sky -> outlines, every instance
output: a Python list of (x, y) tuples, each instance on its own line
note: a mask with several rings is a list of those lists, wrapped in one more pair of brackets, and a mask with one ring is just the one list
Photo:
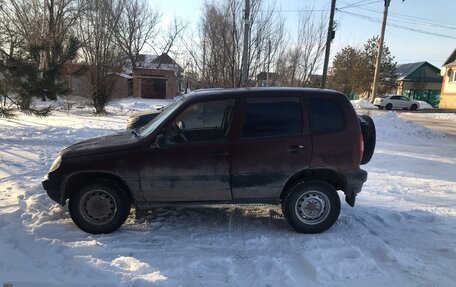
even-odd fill
[[(398, 64), (414, 62), (427, 61), (439, 68), (456, 47), (456, 0), (391, 0), (388, 18), (388, 23), (392, 25), (398, 25), (403, 27), (386, 26), (385, 42)], [(336, 0), (336, 7), (340, 10), (335, 13), (335, 20), (337, 24), (336, 36), (332, 44), (331, 57), (347, 45), (361, 47), (370, 38), (380, 33), (381, 27), (381, 21), (384, 5), (384, 0)], [(176, 16), (189, 22), (190, 31), (195, 30), (200, 19), (200, 12), (206, 0), (149, 0), (152, 6), (156, 7), (161, 11), (164, 24)], [(298, 22), (299, 11), (311, 7), (315, 10), (329, 10), (331, 0), (264, 0), (268, 4), (275, 4), (286, 20), (286, 26), (289, 33), (293, 33)], [(409, 30), (412, 29), (423, 31), (441, 36), (420, 33)], [(313, 13), (326, 13), (321, 11), (317, 11)]]

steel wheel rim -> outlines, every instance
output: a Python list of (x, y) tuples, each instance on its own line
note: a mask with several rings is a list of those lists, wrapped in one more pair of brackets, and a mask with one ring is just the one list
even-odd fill
[(330, 210), (330, 205), (329, 198), (325, 194), (320, 191), (315, 190), (311, 190), (305, 192), (300, 196), (296, 202), (295, 207), (295, 212), (300, 221), (306, 224), (314, 225), (318, 224), (322, 222), (328, 217)]
[(117, 205), (113, 196), (104, 190), (100, 189), (96, 189), (88, 192), (83, 195), (80, 201), (79, 208), (84, 219), (90, 223), (96, 225), (102, 225), (110, 222), (114, 217), (117, 212)]

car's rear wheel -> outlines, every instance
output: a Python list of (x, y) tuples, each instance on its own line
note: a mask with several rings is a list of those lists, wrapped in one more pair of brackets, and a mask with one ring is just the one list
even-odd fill
[(118, 229), (126, 220), (130, 212), (131, 204), (128, 197), (125, 192), (113, 183), (104, 183), (98, 183), (88, 184), (72, 194), (69, 201), (69, 209), (70, 215), (75, 224), (82, 230), (93, 234), (110, 233)]
[(410, 108), (410, 110), (417, 110), (418, 106), (416, 104), (412, 104)]
[(304, 233), (318, 233), (328, 230), (337, 220), (340, 213), (340, 199), (335, 189), (329, 184), (322, 181), (313, 180), (311, 181), (302, 181), (295, 184), (287, 190), (282, 202), (282, 211), (284, 216), (288, 222), (297, 232)]
[(385, 107), (386, 110), (391, 110), (393, 107), (394, 106), (390, 103), (388, 103)]

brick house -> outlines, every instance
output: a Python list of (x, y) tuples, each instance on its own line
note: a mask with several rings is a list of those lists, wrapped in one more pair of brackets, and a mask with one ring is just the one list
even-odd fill
[(138, 62), (136, 64), (137, 67), (132, 71), (133, 85), (133, 97), (152, 98), (157, 98), (162, 99), (167, 98), (171, 98), (178, 95), (180, 90), (181, 90), (183, 69), (167, 54), (163, 54), (159, 56), (145, 55), (140, 55)]
[[(178, 95), (181, 88), (181, 82), (183, 70), (173, 59), (166, 54), (159, 55), (161, 56), (145, 55), (140, 55), (136, 64), (136, 68), (132, 69), (131, 64), (127, 61), (124, 63), (125, 69), (122, 73), (113, 73), (111, 76), (115, 78), (113, 82), (113, 87), (111, 90), (111, 99), (127, 97), (156, 98), (158, 99), (171, 98)], [(90, 97), (90, 75), (88, 65), (79, 63), (68, 63), (65, 67), (64, 74), (68, 87), (72, 90), (71, 94), (84, 97)]]
[(443, 77), (441, 92), (440, 108), (456, 109), (456, 48), (453, 52), (445, 62), (441, 68), (440, 72)]

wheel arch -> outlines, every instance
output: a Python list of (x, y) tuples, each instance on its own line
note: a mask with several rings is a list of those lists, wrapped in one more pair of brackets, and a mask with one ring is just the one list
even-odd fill
[(124, 179), (114, 173), (106, 171), (85, 171), (79, 172), (72, 173), (64, 179), (60, 202), (64, 205), (66, 200), (70, 197), (71, 193), (77, 190), (83, 186), (89, 183), (94, 182), (108, 182), (112, 184), (118, 185), (127, 195), (132, 204), (135, 200), (131, 189)]
[(344, 188), (345, 182), (343, 178), (335, 171), (331, 169), (306, 169), (296, 173), (289, 178), (284, 185), (281, 192), (280, 196), (280, 200), (282, 200), (286, 194), (288, 189), (295, 184), (303, 180), (320, 180), (328, 183), (332, 186), (337, 190), (341, 190)]

